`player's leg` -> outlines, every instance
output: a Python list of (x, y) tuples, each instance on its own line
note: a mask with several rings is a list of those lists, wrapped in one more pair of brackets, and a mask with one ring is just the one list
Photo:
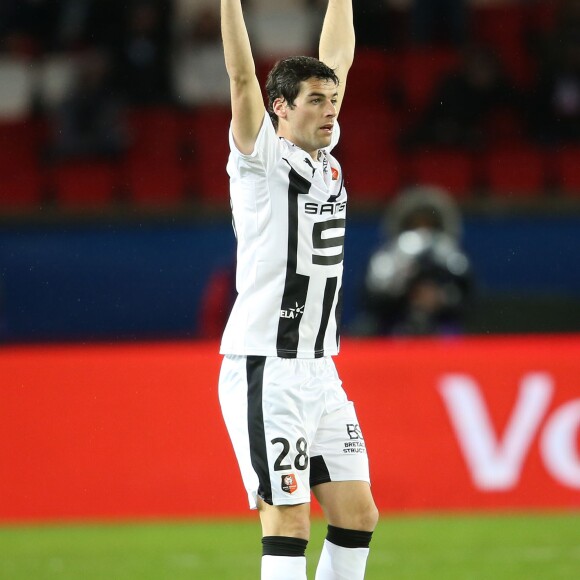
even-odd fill
[(272, 506), (262, 500), (258, 500), (258, 506), (262, 527), (262, 547), (261, 580), (306, 580), (306, 565), (305, 550), (310, 536), (310, 504), (304, 504), (289, 506)]
[(364, 576), (372, 533), (378, 520), (378, 512), (371, 494), (368, 459), (364, 440), (353, 405), (347, 398), (333, 364), (330, 360), (325, 390), (326, 410), (320, 420), (315, 438), (311, 447), (311, 484), (313, 493), (321, 505), (329, 524), (327, 535), (317, 570), (316, 580), (361, 580)]
[(378, 511), (373, 500), (369, 484), (363, 481), (340, 481), (324, 483), (313, 487), (313, 492), (322, 507), (328, 523), (328, 530), (316, 573), (316, 580), (362, 580), (364, 577), (372, 534), (378, 521)]
[(293, 365), (293, 361), (286, 361), (270, 357), (225, 357), (220, 376), (220, 399), (225, 420), (237, 457), (252, 508), (258, 508), (263, 528), (262, 580), (306, 580), (305, 550), (309, 535), (309, 509), (310, 495), (308, 449), (309, 433), (304, 429), (303, 402), (295, 383), (305, 379)]

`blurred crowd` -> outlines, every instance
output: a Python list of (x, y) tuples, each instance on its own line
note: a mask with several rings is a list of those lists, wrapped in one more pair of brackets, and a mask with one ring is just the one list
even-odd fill
[[(571, 188), (580, 191), (580, 0), (368, 0), (354, 3), (359, 55), (349, 81), (348, 103), (340, 117), (346, 132), (339, 155), (350, 176), (349, 188), (355, 201), (365, 196), (386, 205), (382, 241), (371, 256), (360, 290), (360, 309), (350, 331), (356, 334), (454, 334), (462, 332), (475, 287), (470, 260), (461, 247), (461, 220), (456, 198), (475, 183), (473, 177), (460, 177), (466, 162), (469, 174), (477, 175), (480, 161), (487, 160), (486, 172), (493, 173), (490, 143), (499, 136), (514, 140), (505, 157), (498, 157), (500, 173), (515, 171), (524, 188), (541, 190), (547, 180), (525, 178), (541, 173), (537, 154), (518, 156), (522, 140), (543, 151), (566, 149)], [(224, 132), (229, 118), (229, 84), (222, 56), (218, 0), (1, 0), (0, 7), (0, 202), (28, 200), (33, 204), (46, 203), (46, 192), (61, 189), (62, 202), (84, 195), (89, 203), (113, 200), (112, 191), (132, 191), (135, 201), (181, 200), (187, 179), (213, 200), (227, 201), (227, 182), (224, 167), (227, 145)], [(278, 57), (290, 54), (316, 54), (316, 36), (327, 0), (243, 0), (244, 10), (261, 78)], [(200, 327), (207, 336), (218, 336), (233, 296), (232, 267), (227, 266), (212, 275), (202, 302)], [(70, 173), (50, 172), (47, 186), (42, 175), (34, 183), (36, 158), (43, 167), (80, 160), (124, 160), (99, 170), (69, 167)], [(423, 157), (427, 168), (437, 164), (434, 182), (444, 169), (457, 180), (445, 191), (410, 165)], [(24, 151), (39, 135), (42, 143), (35, 158)], [(43, 131), (25, 132), (31, 118), (42, 120)], [(128, 111), (155, 110), (155, 115), (128, 117)], [(166, 111), (194, 112), (187, 121)], [(452, 150), (455, 156), (437, 158), (437, 152)], [(300, 23), (287, 35), (287, 22)]]
[[(55, 147), (57, 155), (94, 150), (116, 153), (127, 144), (119, 119), (119, 107), (167, 104), (191, 107), (228, 102), (228, 85), (221, 53), (218, 2), (206, 0), (2, 0), (0, 12), (0, 118), (36, 109), (54, 115), (59, 137)], [(453, 47), (462, 57), (457, 67), (442, 74), (427, 102), (401, 130), (400, 145), (405, 149), (426, 143), (437, 144), (475, 145), (485, 137), (484, 117), (492, 110), (508, 110), (522, 121), (528, 136), (543, 143), (580, 138), (580, 0), (478, 0), (380, 0), (354, 3), (359, 47), (393, 52), (406, 47)], [(318, 26), (325, 0), (297, 0), (291, 3), (272, 0), (245, 0), (245, 11), (258, 62), (271, 64), (278, 56), (295, 53), (314, 53)], [(500, 53), (506, 49), (481, 39), (478, 9), (501, 4), (519, 4), (524, 20), (531, 5), (546, 20), (527, 18), (522, 39), (512, 39), (513, 46), (532, 62), (532, 72), (526, 79), (516, 78), (505, 61), (516, 57)], [(286, 23), (290, 20), (301, 24), (292, 28), (300, 34), (286, 35)], [(502, 24), (494, 24), (501, 38)]]

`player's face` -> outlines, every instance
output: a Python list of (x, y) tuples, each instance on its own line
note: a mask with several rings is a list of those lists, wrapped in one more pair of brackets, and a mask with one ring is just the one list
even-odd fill
[(315, 158), (319, 149), (326, 147), (330, 144), (336, 118), (337, 88), (334, 82), (313, 78), (302, 82), (300, 90), (292, 108), (286, 106), (282, 108), (278, 134), (286, 138)]

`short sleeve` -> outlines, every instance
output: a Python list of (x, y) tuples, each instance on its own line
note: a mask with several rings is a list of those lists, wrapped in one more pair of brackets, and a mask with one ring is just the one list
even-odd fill
[(229, 131), (229, 144), (232, 157), (237, 158), (239, 164), (247, 167), (260, 168), (267, 174), (277, 162), (281, 154), (280, 149), (279, 140), (269, 114), (265, 111), (264, 118), (252, 153), (246, 155), (240, 152), (235, 143), (231, 127)]

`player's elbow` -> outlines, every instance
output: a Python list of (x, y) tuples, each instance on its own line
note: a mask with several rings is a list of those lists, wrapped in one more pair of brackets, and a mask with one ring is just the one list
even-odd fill
[(325, 55), (321, 53), (319, 59), (336, 72), (340, 78), (345, 78), (354, 61), (354, 49), (352, 52), (348, 51), (342, 52), (339, 54)]
[(226, 69), (231, 83), (241, 87), (247, 86), (254, 81), (256, 76), (255, 67), (252, 63), (244, 63), (228, 62), (226, 59)]
[(232, 95), (237, 97), (242, 98), (249, 94), (251, 84), (250, 82), (250, 78), (243, 75), (235, 74), (230, 76), (230, 86)]
[(319, 49), (319, 58), (322, 61), (334, 70), (339, 69), (346, 71), (348, 71), (354, 62), (355, 54), (355, 42), (354, 37), (350, 41), (346, 40), (339, 46), (327, 46), (321, 42)]

